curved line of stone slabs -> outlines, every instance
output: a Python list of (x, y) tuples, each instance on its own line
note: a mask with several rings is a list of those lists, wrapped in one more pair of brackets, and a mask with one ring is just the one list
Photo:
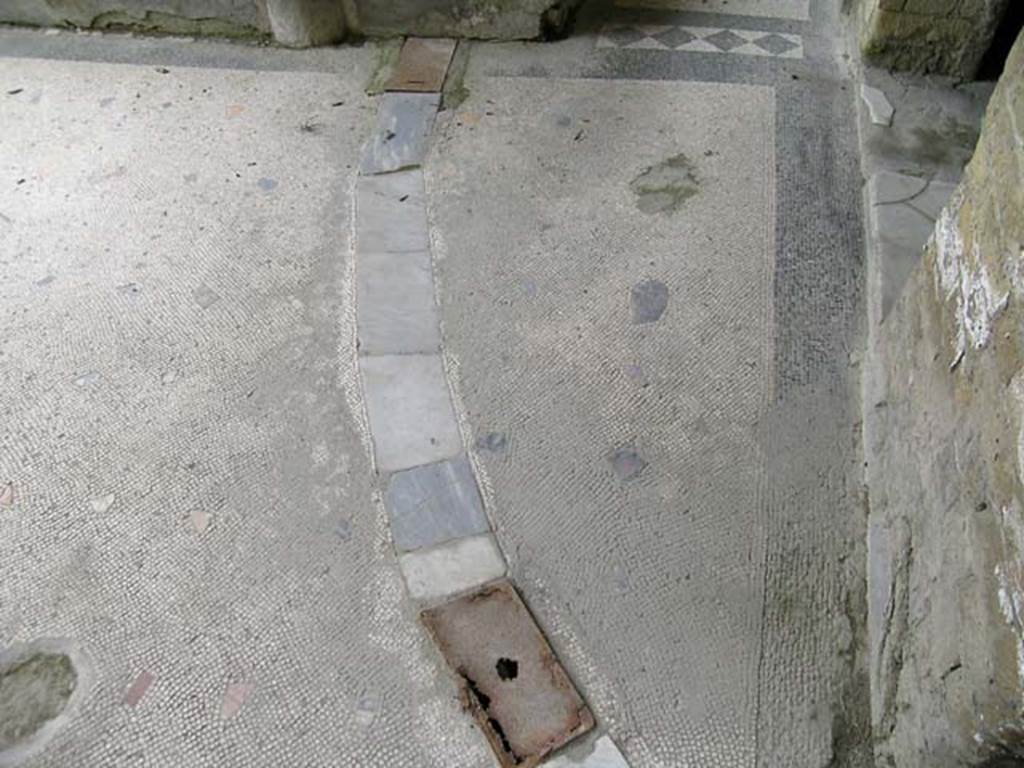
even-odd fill
[[(508, 568), (488, 522), (474, 474), (464, 449), (449, 392), (441, 352), (442, 344), (434, 286), (422, 164), (440, 99), (437, 93), (388, 93), (383, 96), (376, 130), (365, 152), (357, 185), (356, 222), (357, 329), (359, 364), (378, 472), (389, 474), (385, 497), (392, 538), (407, 589), (413, 599), (434, 604), (504, 577)], [(568, 755), (554, 758), (551, 765), (597, 768), (629, 768), (609, 736), (597, 738), (589, 755), (576, 759)]]

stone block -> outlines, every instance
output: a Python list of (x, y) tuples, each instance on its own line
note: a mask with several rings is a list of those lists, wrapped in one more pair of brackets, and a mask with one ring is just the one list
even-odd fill
[(411, 597), (418, 600), (434, 600), (454, 595), (503, 577), (506, 571), (506, 564), (494, 538), (490, 533), (458, 539), (427, 549), (423, 549), (401, 555), (399, 559), (399, 565)]
[(440, 355), (386, 355), (363, 357), (360, 362), (366, 401), (378, 469), (390, 472), (432, 463), (453, 457), (462, 451), (461, 440), (444, 373)]
[(259, 0), (109, 0), (75, 0), (71, 2), (41, 2), (37, 0), (4, 0), (0, 5), (0, 22), (45, 26), (70, 26), (99, 29), (124, 29), (181, 35), (210, 35), (231, 37), (264, 36), (270, 29), (263, 5)]
[(386, 173), (420, 166), (426, 153), (429, 137), (440, 102), (440, 95), (436, 93), (386, 93), (381, 98), (377, 126), (365, 151), (361, 169), (363, 175)]
[(872, 123), (888, 127), (892, 124), (894, 109), (883, 91), (863, 83), (861, 83), (861, 97), (867, 106)]
[(282, 45), (293, 47), (309, 47), (339, 42), (345, 37), (347, 30), (347, 22), (344, 10), (344, 4), (338, 0), (266, 0), (266, 12), (275, 40)]
[(964, 15), (955, 0), (905, 0), (900, 6), (884, 0), (871, 0), (862, 15), (860, 42), (866, 59), (880, 66), (923, 73), (934, 73), (969, 78), (974, 76), (993, 38), (996, 23), (1007, 0), (984, 0), (984, 9), (980, 13)]
[(409, 354), (439, 352), (441, 343), (430, 252), (359, 254), (357, 270), (357, 294), (359, 355)]
[(882, 171), (873, 175), (869, 182), (868, 201), (871, 211), (871, 225), (872, 249), (879, 256), (876, 272), (881, 298), (881, 315), (878, 320), (884, 320), (897, 300), (910, 274), (920, 262), (922, 250), (932, 233), (935, 219), (952, 194), (955, 185), (923, 179), (887, 171)]
[(392, 537), (397, 550), (410, 551), (439, 544), (450, 540), (489, 532), (489, 525), (471, 467), (466, 456), (462, 455), (454, 459), (395, 473), (389, 480), (386, 497)]
[[(1016, 82), (1007, 85), (1002, 94), (1006, 101), (1007, 108), (1010, 113), (1014, 142), (1018, 151), (1024, 150), (1024, 77), (1020, 77)], [(1024, 45), (1020, 48), (1024, 51)]]
[[(866, 457), (871, 500), (868, 537), (869, 637), (872, 712), (880, 764), (943, 767), (998, 764), (994, 757), (1015, 754), (1022, 652), (1017, 606), (1024, 600), (1020, 555), (1024, 548), (1019, 496), (1023, 481), (1019, 447), (1024, 421), (1024, 319), (1022, 315), (1024, 219), (1021, 154), (1011, 96), (1024, 74), (1011, 66), (1022, 45), (1019, 41), (987, 110), (980, 141), (956, 193), (956, 209), (947, 205), (936, 226), (935, 239), (924, 249), (921, 268), (911, 271), (901, 296), (878, 333), (866, 373), (870, 401), (865, 403)], [(875, 207), (902, 184), (913, 194), (912, 181), (896, 179), (884, 195), (879, 178), (871, 179), (872, 212), (882, 214), (877, 239), (892, 229), (896, 239), (910, 237), (911, 220), (884, 220), (913, 206), (930, 217), (934, 201), (916, 193), (894, 206)]]
[(423, 173), (417, 169), (373, 176), (366, 176), (359, 179), (357, 187), (357, 250), (361, 254), (428, 252), (430, 247), (425, 200)]
[(555, 0), (517, 0), (513, 2), (496, 2), (492, 0), (393, 0), (387, 3), (376, 0), (356, 0), (360, 31), (369, 36), (386, 36), (409, 35), (425, 37), (446, 37), (511, 40), (516, 39), (535, 39), (558, 31), (566, 24), (570, 9), (579, 4), (576, 0), (559, 2)]
[(902, 10), (906, 13), (940, 17), (953, 15), (957, 8), (961, 0), (906, 0)]
[(545, 763), (545, 768), (629, 768), (628, 764), (616, 745), (609, 736), (603, 735), (594, 742), (588, 751), (571, 749), (563, 751)]

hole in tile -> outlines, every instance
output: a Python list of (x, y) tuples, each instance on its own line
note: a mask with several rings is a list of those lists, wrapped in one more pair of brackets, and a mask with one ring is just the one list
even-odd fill
[(518, 675), (518, 661), (502, 657), (497, 660), (496, 669), (498, 675), (501, 680), (506, 681), (514, 680)]

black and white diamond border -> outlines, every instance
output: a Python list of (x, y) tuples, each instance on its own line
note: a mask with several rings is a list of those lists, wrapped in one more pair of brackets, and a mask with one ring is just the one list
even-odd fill
[[(611, 24), (603, 27), (597, 39), (597, 48), (611, 48), (641, 50), (655, 50), (685, 52), (722, 53), (792, 59), (803, 59), (803, 38), (795, 34), (742, 29), (677, 25)], [(725, 47), (715, 43), (724, 39), (735, 39), (735, 45)], [(786, 43), (791, 44), (787, 50), (777, 50)], [(681, 37), (687, 42), (673, 43)]]

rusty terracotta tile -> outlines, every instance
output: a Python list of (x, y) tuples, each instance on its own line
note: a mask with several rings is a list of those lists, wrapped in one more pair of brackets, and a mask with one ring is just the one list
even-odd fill
[(146, 693), (148, 689), (155, 680), (155, 676), (147, 670), (143, 670), (136, 678), (126, 691), (123, 698), (123, 703), (132, 708), (136, 706)]
[(228, 683), (222, 703), (221, 714), (222, 719), (230, 719), (237, 715), (246, 700), (251, 693), (254, 687), (252, 683), (242, 682)]
[(387, 91), (439, 92), (443, 86), (449, 64), (456, 46), (456, 40), (441, 38), (418, 38), (410, 37), (405, 40), (400, 53), (398, 64), (386, 86)]
[(503, 768), (534, 768), (548, 755), (594, 726), (592, 714), (563, 668), (525, 605), (510, 582), (503, 580), (483, 587), (475, 593), (421, 613), (421, 619), (458, 678), (464, 706), (477, 720)]

